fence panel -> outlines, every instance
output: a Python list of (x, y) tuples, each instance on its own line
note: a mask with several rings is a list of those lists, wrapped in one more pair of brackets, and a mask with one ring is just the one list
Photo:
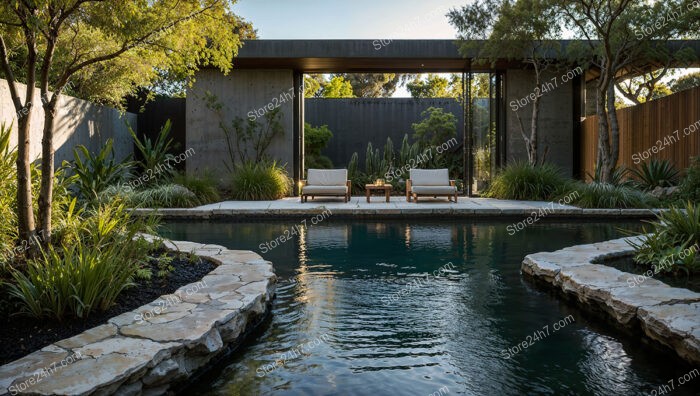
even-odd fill
[[(620, 154), (618, 166), (633, 167), (652, 158), (670, 160), (677, 169), (683, 170), (689, 166), (692, 157), (700, 156), (700, 86), (653, 101), (617, 111), (620, 127)], [(587, 174), (594, 174), (598, 140), (598, 116), (589, 116), (582, 121), (581, 146), (581, 169)]]

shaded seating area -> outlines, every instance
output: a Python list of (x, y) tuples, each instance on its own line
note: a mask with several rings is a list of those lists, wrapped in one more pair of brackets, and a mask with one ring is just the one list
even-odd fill
[(454, 197), (454, 202), (457, 202), (458, 198), (456, 185), (454, 180), (449, 179), (448, 169), (410, 169), (410, 178), (407, 182), (406, 187), (406, 198), (409, 203), (412, 197), (418, 203), (418, 196), (431, 196), (435, 197), (442, 196), (446, 196), (450, 202)]
[(301, 202), (307, 202), (310, 195), (313, 199), (317, 196), (342, 196), (346, 203), (350, 200), (351, 188), (351, 181), (347, 179), (347, 169), (308, 169), (306, 180), (301, 180)]

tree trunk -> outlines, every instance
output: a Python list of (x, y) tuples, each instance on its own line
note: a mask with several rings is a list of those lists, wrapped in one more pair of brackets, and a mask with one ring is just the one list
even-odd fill
[(27, 72), (25, 101), (24, 107), (19, 109), (18, 136), (17, 178), (18, 184), (17, 190), (18, 224), (20, 239), (28, 241), (35, 235), (35, 225), (32, 194), (30, 158), (30, 139), (31, 111), (33, 107), (36, 73), (37, 54), (36, 47), (36, 35), (30, 30), (25, 28), (25, 40), (27, 47), (27, 61), (26, 68)]
[(607, 83), (603, 84), (599, 84), (597, 91), (597, 113), (599, 121), (598, 148), (596, 169), (600, 176), (602, 182), (609, 182), (612, 171), (610, 148), (608, 116), (606, 111)]
[[(540, 107), (540, 95), (536, 95), (532, 103), (531, 128), (530, 132), (529, 145), (528, 152), (529, 150), (529, 156), (530, 164), (533, 166), (537, 165), (538, 159), (538, 122)], [(536, 86), (541, 88), (541, 83), (540, 72), (536, 65)]]
[(39, 225), (41, 230), (42, 244), (46, 246), (50, 244), (51, 240), (51, 227), (54, 169), (54, 160), (53, 135), (55, 122), (56, 108), (59, 95), (64, 86), (60, 84), (56, 86), (56, 90), (49, 99), (49, 76), (58, 35), (58, 28), (52, 29), (49, 37), (47, 41), (47, 46), (41, 70), (41, 75), (40, 86), (42, 102), (44, 113), (44, 121), (42, 137), (41, 184), (40, 193), (38, 202), (39, 212)]
[(55, 123), (55, 100), (43, 105), (45, 115), (44, 120), (42, 143), (41, 176), (41, 189), (38, 202), (39, 210), (39, 218), (42, 240), (43, 245), (49, 245), (51, 238), (51, 227), (53, 189), (54, 167), (53, 132)]
[(607, 109), (609, 120), (609, 129), (611, 137), (610, 148), (610, 162), (611, 166), (610, 173), (608, 176), (608, 180), (612, 181), (612, 177), (619, 158), (619, 123), (615, 106), (615, 85), (611, 82), (608, 87), (607, 100)]
[[(32, 199), (30, 157), (29, 149), (30, 145), (30, 141), (31, 111), (32, 105), (31, 100), (26, 102), (24, 109), (20, 114), (28, 113), (18, 119), (18, 154), (16, 162), (17, 174), (17, 209), (19, 234), (20, 240), (30, 241), (35, 232), (35, 226)], [(26, 87), (29, 92), (34, 91), (28, 86)]]

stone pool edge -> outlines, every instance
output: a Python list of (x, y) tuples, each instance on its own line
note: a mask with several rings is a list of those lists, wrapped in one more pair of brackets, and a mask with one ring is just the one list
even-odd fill
[[(126, 395), (161, 395), (180, 385), (215, 358), (240, 344), (245, 335), (269, 313), (277, 280), (271, 263), (251, 251), (229, 250), (222, 246), (180, 241), (163, 240), (167, 249), (194, 254), (215, 262), (218, 266), (199, 281), (185, 286), (148, 304), (110, 319), (108, 323), (55, 343), (0, 367), (0, 395), (12, 394), (69, 395), (115, 394)], [(153, 241), (157, 237), (145, 236)]]
[(634, 251), (628, 242), (639, 237), (629, 237), (591, 244), (568, 247), (554, 252), (541, 252), (526, 256), (521, 265), (521, 272), (527, 276), (543, 282), (574, 298), (588, 308), (606, 315), (623, 327), (640, 329), (647, 337), (673, 350), (683, 359), (692, 364), (700, 364), (700, 294), (687, 289), (672, 287), (654, 278), (647, 278), (640, 282), (635, 281), (637, 275), (624, 272), (612, 267), (595, 263), (602, 261), (631, 255)]
[[(141, 208), (132, 209), (132, 213), (139, 216), (156, 216), (162, 219), (173, 220), (245, 219), (278, 219), (282, 218), (299, 219), (314, 215), (323, 214), (330, 211), (334, 218), (345, 219), (378, 219), (405, 219), (425, 217), (430, 218), (481, 218), (485, 219), (502, 218), (514, 219), (530, 217), (535, 213), (541, 213), (539, 208), (489, 208), (431, 207), (427, 203), (425, 207), (407, 208), (379, 208), (375, 209), (350, 207), (340, 208), (322, 205), (304, 208), (274, 209), (262, 209), (258, 208), (240, 209), (163, 208), (159, 209)], [(648, 219), (655, 219), (658, 214), (667, 210), (663, 208), (653, 209), (593, 209), (571, 208), (555, 208), (538, 217), (550, 219), (579, 219), (583, 218), (595, 220)]]

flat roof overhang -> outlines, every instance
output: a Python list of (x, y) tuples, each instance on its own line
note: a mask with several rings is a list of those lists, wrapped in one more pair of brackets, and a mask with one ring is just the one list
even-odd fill
[[(432, 72), (461, 72), (470, 68), (470, 60), (459, 52), (458, 46), (463, 42), (456, 40), (402, 40), (379, 39), (375, 40), (246, 40), (238, 55), (233, 61), (234, 69), (291, 69), (308, 73), (379, 72), (421, 73)], [(525, 66), (521, 61), (510, 59), (498, 59), (493, 64), (477, 63), (471, 64), (471, 71), (490, 71), (499, 69), (520, 68)], [(700, 67), (700, 40), (672, 40), (664, 43), (671, 49), (686, 47), (693, 49), (699, 59), (682, 67)], [(564, 49), (575, 41), (564, 40), (556, 42)], [(551, 59), (556, 59), (557, 55), (551, 55)]]

